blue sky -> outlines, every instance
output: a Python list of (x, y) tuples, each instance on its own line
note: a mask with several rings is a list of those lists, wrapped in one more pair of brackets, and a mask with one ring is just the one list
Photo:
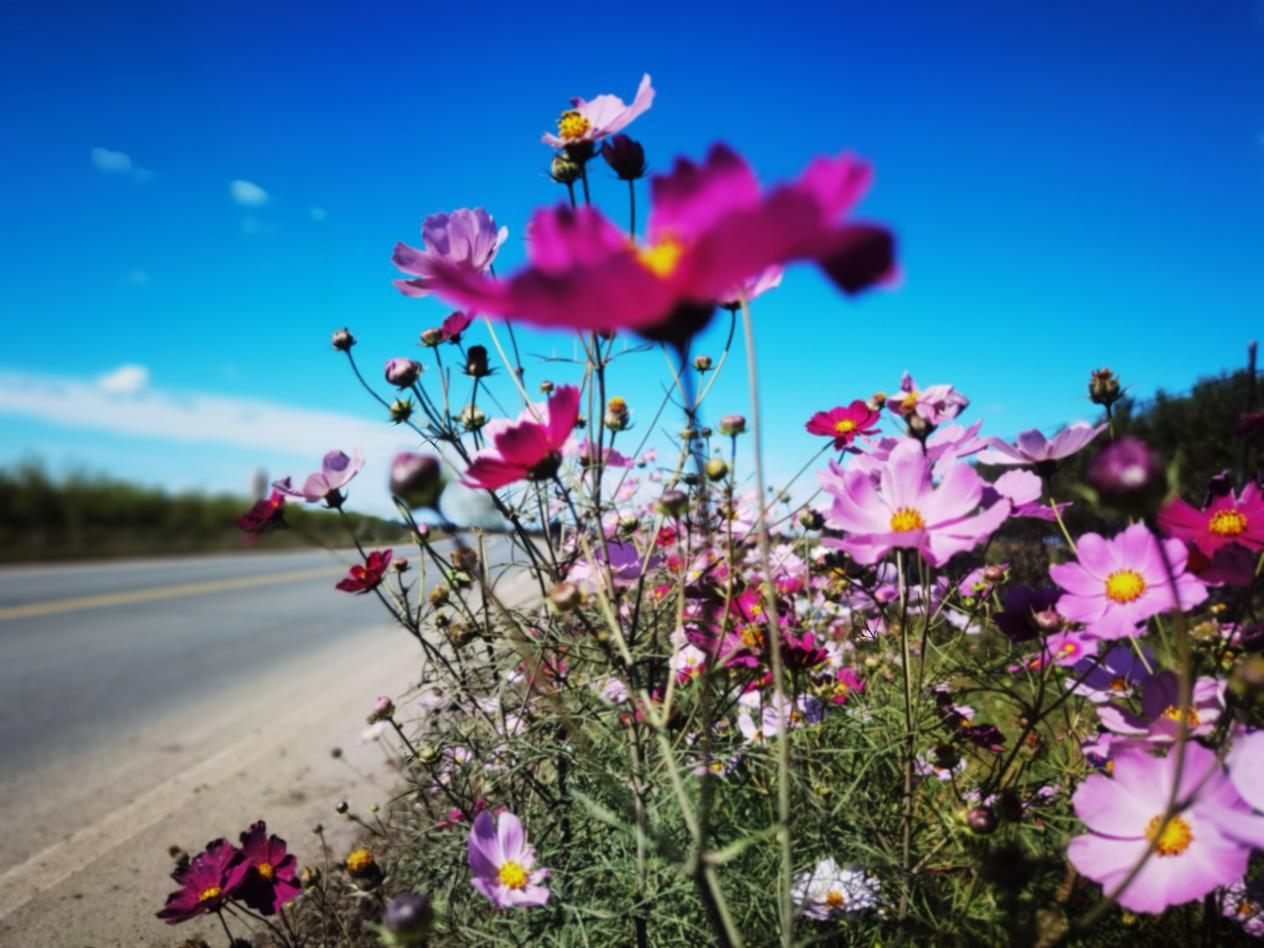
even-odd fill
[[(774, 473), (790, 473), (818, 444), (801, 427), (810, 412), (895, 386), (906, 368), (922, 383), (953, 381), (995, 434), (1056, 426), (1091, 413), (1082, 393), (1090, 368), (1109, 364), (1141, 395), (1240, 363), (1264, 312), (1264, 16), (1249, 0), (1082, 2), (608, 4), (72, 3), (15, 1), (0, 11), (3, 233), (4, 345), (0, 347), (0, 463), (37, 454), (57, 469), (76, 462), (147, 482), (243, 490), (251, 470), (303, 474), (334, 436), (359, 441), (380, 472), (399, 434), (385, 427), (328, 345), (329, 330), (349, 324), (371, 378), (388, 356), (413, 354), (417, 332), (447, 315), (442, 303), (401, 298), (391, 286), (393, 242), (414, 241), (426, 213), (484, 205), (512, 232), (499, 271), (522, 260), (521, 234), (530, 209), (563, 197), (546, 175), (550, 152), (539, 140), (572, 95), (632, 94), (643, 71), (651, 73), (659, 97), (631, 129), (659, 170), (722, 139), (744, 153), (768, 182), (792, 176), (815, 154), (850, 148), (874, 161), (878, 180), (862, 211), (899, 232), (904, 285), (851, 303), (836, 296), (814, 272), (801, 267), (754, 307)], [(663, 359), (652, 354), (617, 370), (612, 386), (646, 419), (654, 409)], [(715, 414), (747, 408), (740, 358), (711, 398)], [(626, 192), (597, 165), (593, 197), (622, 223)], [(528, 352), (570, 351), (566, 337), (537, 333), (523, 341)], [(528, 383), (566, 373), (528, 361)], [(721, 343), (714, 330), (696, 348), (714, 353)]]

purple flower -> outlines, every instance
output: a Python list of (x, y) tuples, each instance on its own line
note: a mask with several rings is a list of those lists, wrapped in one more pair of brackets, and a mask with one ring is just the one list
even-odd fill
[(408, 388), (417, 380), (423, 370), (422, 365), (414, 360), (403, 358), (392, 358), (387, 360), (384, 373), (386, 381), (390, 384), (400, 389)]
[(541, 883), (548, 877), (549, 869), (534, 868), (536, 856), (533, 847), (527, 844), (521, 821), (514, 815), (504, 811), (495, 820), (489, 812), (483, 812), (475, 819), (468, 838), (468, 863), (474, 875), (471, 883), (476, 890), (490, 899), (496, 908), (519, 906), (539, 906), (547, 903), (550, 893)]
[(1049, 440), (1036, 428), (1019, 433), (1013, 446), (999, 438), (991, 437), (986, 439), (990, 447), (979, 454), (978, 459), (983, 463), (997, 465), (1035, 465), (1037, 470), (1050, 469), (1058, 461), (1078, 452), (1098, 436), (1107, 426), (1103, 424), (1096, 427), (1080, 422), (1063, 429)]
[(502, 227), (498, 232), (491, 214), (480, 207), (472, 210), (463, 208), (449, 213), (436, 213), (424, 219), (421, 230), (424, 248), (420, 250), (398, 242), (391, 260), (402, 273), (413, 275), (413, 279), (394, 280), (395, 285), (405, 296), (422, 297), (431, 293), (429, 281), (436, 263), (440, 261), (460, 271), (481, 274), (490, 267), (500, 247), (508, 236), (508, 228)]
[(249, 871), (242, 885), (241, 898), (251, 907), (265, 915), (275, 914), (284, 904), (298, 897), (302, 890), (298, 879), (296, 858), (287, 852), (286, 842), (275, 835), (268, 836), (265, 821), (258, 821), (240, 836), (242, 856)]
[(959, 393), (950, 384), (940, 384), (920, 389), (909, 373), (905, 371), (900, 382), (900, 394), (888, 400), (887, 405), (892, 412), (905, 418), (915, 415), (932, 426), (954, 419), (969, 405), (969, 399)]
[[(1029, 471), (1021, 469), (1009, 470), (996, 479), (994, 484), (986, 485), (984, 493), (984, 504), (990, 503), (995, 497), (1004, 497), (1010, 500), (1012, 508), (1011, 517), (1023, 517), (1053, 521), (1055, 517), (1052, 507), (1041, 500), (1043, 492), (1043, 483), (1040, 477)], [(1070, 503), (1059, 503), (1058, 508), (1059, 514), (1068, 507)]]
[(241, 885), (250, 869), (241, 852), (222, 838), (208, 843), (205, 851), (195, 856), (187, 868), (172, 875), (182, 888), (168, 896), (165, 907), (156, 914), (169, 924), (177, 924), (208, 912), (218, 912)]
[(332, 450), (323, 457), (321, 470), (308, 475), (301, 489), (295, 489), (289, 476), (273, 483), (273, 488), (286, 495), (303, 499), (310, 503), (325, 501), (332, 507), (341, 506), (340, 490), (356, 476), (363, 466), (363, 460), (357, 450), (352, 458), (339, 450)]
[(969, 464), (950, 461), (936, 466), (936, 473), (943, 474), (938, 485), (933, 484), (931, 466), (918, 440), (902, 439), (879, 470), (880, 489), (869, 475), (861, 471), (847, 471), (827, 516), (827, 526), (849, 533), (844, 539), (827, 539), (822, 542), (848, 552), (857, 562), (869, 566), (896, 548), (916, 549), (929, 564), (939, 567), (955, 554), (971, 549), (998, 528), (1010, 512), (1010, 501), (1001, 499), (977, 514), (985, 482)]
[(1178, 739), (1184, 721), (1190, 736), (1204, 736), (1211, 733), (1225, 710), (1223, 682), (1210, 677), (1200, 677), (1193, 684), (1190, 705), (1180, 706), (1178, 677), (1173, 671), (1162, 670), (1144, 679), (1140, 716), (1112, 704), (1105, 704), (1097, 709), (1102, 726), (1115, 733), (1155, 743), (1166, 743)]
[(1140, 656), (1131, 645), (1125, 644), (1112, 648), (1099, 663), (1090, 658), (1078, 662), (1073, 669), (1073, 676), (1068, 679), (1068, 686), (1071, 690), (1083, 695), (1095, 704), (1103, 704), (1110, 701), (1131, 696), (1138, 685), (1146, 680), (1149, 675), (1147, 665), (1154, 667), (1154, 655), (1144, 647)]
[(579, 97), (571, 98), (572, 108), (564, 112), (558, 120), (558, 134), (545, 133), (540, 140), (556, 149), (598, 140), (621, 130), (650, 108), (655, 95), (649, 74), (644, 74), (632, 103), (626, 104), (617, 96), (610, 94), (597, 95), (591, 102)]
[(1177, 799), (1178, 811), (1163, 825), (1175, 775), (1176, 751), (1158, 759), (1137, 748), (1124, 749), (1114, 758), (1113, 778), (1097, 774), (1088, 777), (1072, 798), (1076, 813), (1091, 832), (1071, 839), (1067, 855), (1077, 870), (1112, 893), (1153, 843), (1158, 843), (1153, 854), (1118, 899), (1123, 908), (1140, 913), (1160, 913), (1169, 906), (1201, 898), (1218, 887), (1239, 882), (1245, 873), (1251, 845), (1260, 845), (1264, 820), (1254, 815), (1222, 770), (1214, 753), (1193, 742), (1187, 744)]
[(1055, 609), (1061, 594), (1058, 590), (1049, 588), (1033, 588), (1022, 586), (1009, 590), (1004, 597), (1002, 611), (995, 615), (994, 620), (999, 629), (1015, 641), (1030, 641), (1051, 630), (1041, 627), (1037, 620), (1038, 615)]
[[(1137, 634), (1141, 623), (1151, 616), (1177, 607), (1158, 541), (1143, 524), (1134, 524), (1109, 541), (1095, 533), (1086, 533), (1078, 539), (1077, 561), (1051, 566), (1050, 577), (1066, 591), (1059, 602), (1059, 612), (1070, 621), (1084, 623), (1086, 635), (1099, 639), (1114, 640)], [(1189, 609), (1207, 598), (1206, 587), (1195, 577), (1186, 573), (1187, 549), (1180, 540), (1166, 540), (1163, 547), (1171, 566), (1181, 609)]]
[(1159, 458), (1138, 438), (1126, 436), (1103, 449), (1092, 462), (1087, 478), (1103, 503), (1126, 513), (1146, 514), (1159, 505), (1167, 491), (1167, 477)]
[(1235, 739), (1228, 761), (1230, 779), (1244, 800), (1258, 810), (1264, 810), (1264, 731), (1255, 731)]

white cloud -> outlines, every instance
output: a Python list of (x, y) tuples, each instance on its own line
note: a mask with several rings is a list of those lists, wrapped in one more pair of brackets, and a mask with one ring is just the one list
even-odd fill
[(91, 159), (94, 166), (100, 171), (110, 173), (129, 173), (132, 169), (132, 161), (129, 155), (120, 151), (114, 151), (101, 147), (94, 147), (91, 151)]
[(314, 206), (309, 209), (309, 215), (312, 221), (319, 222), (325, 221), (328, 216), (326, 209)]
[(97, 383), (101, 390), (115, 394), (133, 394), (145, 388), (150, 378), (150, 373), (147, 367), (134, 364), (126, 364), (98, 377)]
[(147, 270), (141, 269), (133, 269), (124, 276), (123, 282), (129, 285), (139, 287), (148, 285), (151, 281), (151, 277)]
[(229, 183), (229, 191), (232, 198), (238, 204), (248, 207), (257, 207), (266, 204), (269, 199), (268, 193), (262, 188), (253, 182), (242, 179), (235, 179)]

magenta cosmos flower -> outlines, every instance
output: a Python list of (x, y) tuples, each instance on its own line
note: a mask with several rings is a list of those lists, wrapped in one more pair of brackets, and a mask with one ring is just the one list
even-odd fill
[(298, 897), (302, 892), (297, 876), (297, 858), (288, 853), (286, 842), (276, 835), (268, 836), (265, 821), (258, 821), (240, 836), (242, 856), (249, 870), (242, 887), (241, 898), (251, 907), (265, 915), (275, 914), (284, 904)]
[(235, 520), (237, 526), (248, 534), (261, 534), (272, 528), (284, 525), (284, 512), (285, 496), (274, 489), (269, 498), (257, 500), (248, 512)]
[(1038, 429), (1031, 429), (1020, 433), (1012, 446), (1001, 438), (991, 437), (985, 439), (990, 447), (977, 456), (982, 463), (997, 465), (1034, 465), (1038, 470), (1051, 469), (1051, 465), (1079, 451), (1096, 438), (1107, 426), (1103, 424), (1095, 427), (1084, 423), (1077, 423), (1059, 431), (1051, 439), (1047, 439)]
[(363, 461), (358, 450), (351, 458), (340, 450), (332, 450), (323, 457), (321, 470), (310, 474), (305, 480), (301, 489), (295, 489), (289, 476), (272, 484), (275, 490), (287, 495), (300, 498), (312, 503), (323, 500), (335, 507), (341, 503), (340, 490), (350, 482), (363, 467)]
[(514, 316), (544, 327), (675, 331), (676, 322), (698, 328), (717, 302), (767, 266), (797, 260), (814, 260), (843, 291), (858, 292), (884, 277), (893, 266), (894, 240), (886, 229), (871, 225), (838, 223), (867, 190), (872, 175), (868, 165), (847, 154), (815, 160), (797, 181), (763, 195), (747, 162), (725, 145), (716, 145), (701, 166), (680, 158), (669, 175), (652, 178), (648, 244), (639, 248), (596, 209), (564, 206), (536, 211), (529, 228), (529, 266), (508, 280), (494, 280), (442, 260), (435, 262), (430, 285), (435, 292), (460, 305), (503, 317)]
[(869, 408), (864, 401), (858, 399), (853, 401), (846, 407), (836, 407), (826, 412), (818, 412), (812, 416), (805, 426), (809, 433), (833, 438), (835, 450), (843, 450), (859, 435), (870, 436), (877, 433), (878, 413)]
[(554, 148), (562, 148), (586, 142), (593, 142), (620, 131), (651, 107), (655, 94), (649, 74), (644, 74), (631, 104), (626, 104), (618, 97), (612, 94), (602, 94), (589, 101), (577, 97), (571, 98), (572, 108), (562, 113), (557, 122), (558, 134), (545, 133), (540, 140)]
[(1255, 483), (1250, 482), (1238, 496), (1231, 491), (1213, 499), (1207, 507), (1199, 511), (1179, 497), (1174, 497), (1158, 514), (1158, 523), (1165, 533), (1194, 544), (1207, 557), (1214, 557), (1218, 550), (1229, 544), (1238, 544), (1253, 550), (1264, 549), (1264, 501)]
[(391, 260), (400, 271), (414, 278), (394, 280), (395, 285), (405, 296), (422, 297), (432, 292), (430, 278), (435, 267), (440, 263), (457, 271), (480, 275), (490, 267), (500, 247), (508, 236), (508, 229), (504, 226), (497, 231), (493, 217), (483, 208), (469, 209), (461, 208), (450, 213), (436, 213), (424, 219), (421, 230), (424, 249), (420, 250), (398, 242)]
[[(1109, 541), (1094, 532), (1085, 534), (1077, 541), (1077, 561), (1051, 566), (1049, 575), (1065, 592), (1058, 602), (1058, 610), (1068, 621), (1084, 623), (1086, 635), (1097, 639), (1114, 640), (1137, 634), (1139, 625), (1152, 616), (1178, 607), (1164, 564), (1158, 541), (1143, 524), (1134, 524)], [(1185, 572), (1187, 553), (1184, 543), (1169, 539), (1162, 543), (1175, 576), (1180, 609), (1188, 609), (1203, 602), (1207, 596), (1206, 588), (1199, 580)]]
[(375, 551), (368, 554), (364, 564), (357, 564), (350, 567), (347, 577), (337, 583), (336, 588), (340, 590), (355, 593), (367, 593), (380, 585), (393, 557), (393, 550)]
[(468, 863), (474, 875), (471, 883), (476, 890), (491, 900), (496, 909), (517, 906), (539, 906), (547, 903), (550, 893), (541, 883), (548, 877), (549, 869), (535, 867), (535, 851), (526, 841), (522, 824), (516, 815), (503, 811), (495, 820), (489, 812), (483, 812), (475, 819), (468, 838)]
[(170, 924), (177, 924), (208, 912), (218, 912), (241, 885), (251, 868), (243, 858), (242, 853), (224, 839), (217, 839), (207, 844), (205, 851), (195, 856), (186, 869), (173, 874), (173, 878), (182, 888), (168, 896), (165, 906), (156, 916)]
[(1072, 799), (1078, 817), (1091, 832), (1071, 839), (1067, 856), (1078, 871), (1112, 892), (1157, 839), (1156, 850), (1117, 901), (1132, 912), (1158, 913), (1170, 906), (1198, 899), (1220, 886), (1239, 882), (1245, 873), (1251, 845), (1260, 845), (1262, 819), (1253, 815), (1223, 771), (1214, 753), (1193, 742), (1187, 745), (1178, 796), (1179, 811), (1162, 826), (1175, 776), (1176, 750), (1159, 759), (1139, 748), (1126, 748), (1116, 755), (1111, 777), (1098, 774), (1087, 777)]
[(943, 475), (939, 485), (933, 483), (931, 465), (917, 440), (902, 439), (879, 470), (879, 486), (863, 471), (847, 471), (843, 477), (841, 490), (831, 485), (836, 497), (827, 515), (827, 526), (849, 533), (844, 539), (824, 539), (824, 543), (846, 551), (860, 564), (871, 565), (896, 548), (915, 549), (930, 565), (939, 566), (956, 554), (971, 549), (995, 531), (1009, 514), (1010, 502), (1003, 498), (977, 513), (984, 487), (983, 479), (967, 463), (953, 462), (941, 466)]
[(579, 390), (573, 386), (562, 386), (553, 393), (548, 402), (548, 418), (546, 424), (528, 420), (504, 427), (494, 435), (494, 451), (485, 452), (474, 458), (462, 480), (467, 486), (492, 490), (520, 480), (543, 480), (555, 476), (561, 461), (563, 448), (570, 437), (578, 418)]

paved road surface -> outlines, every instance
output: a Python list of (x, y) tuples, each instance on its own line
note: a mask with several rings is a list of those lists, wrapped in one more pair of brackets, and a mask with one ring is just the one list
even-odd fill
[[(82, 565), (0, 568), (0, 946), (172, 945), (181, 939), (151, 918), (166, 892), (164, 847), (174, 841), (190, 848), (265, 815), (301, 847), (311, 847), (308, 829), (315, 819), (337, 823), (330, 810), (339, 793), (364, 805), (387, 798), (392, 780), (382, 747), (357, 746), (364, 716), (376, 693), (404, 694), (420, 664), (415, 644), (402, 630), (390, 627), (376, 598), (343, 594), (332, 587), (356, 554), (322, 552), (237, 555)], [(348, 752), (335, 762), (328, 752), (335, 744)]]

